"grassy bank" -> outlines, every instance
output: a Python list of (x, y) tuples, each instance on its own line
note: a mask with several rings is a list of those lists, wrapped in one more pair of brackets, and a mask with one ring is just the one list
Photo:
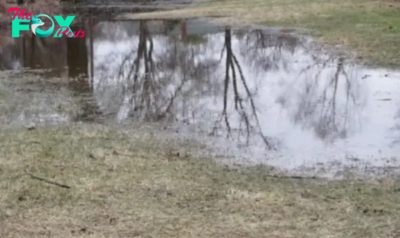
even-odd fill
[(309, 28), (321, 43), (334, 44), (340, 44), (356, 52), (362, 60), (370, 65), (396, 67), (400, 66), (400, 21), (399, 14), (400, 4), (393, 1), (343, 0), (332, 1), (326, 0), (250, 0), (246, 1), (232, 0), (220, 0), (190, 8), (171, 11), (126, 15), (131, 18), (152, 18), (199, 17), (220, 17), (216, 20), (223, 23), (238, 25), (249, 23), (256, 23), (274, 26)]
[(369, 9), (359, 7), (359, 9), (344, 9), (331, 11), (329, 15), (321, 17), (317, 15), (312, 15), (296, 20), (291, 19), (280, 22), (270, 21), (265, 23), (284, 26), (308, 28), (314, 30), (313, 33), (321, 42), (329, 44), (347, 46), (348, 49), (352, 49), (356, 51), (361, 59), (367, 63), (374, 66), (400, 67), (400, 17), (399, 19), (400, 10), (395, 8), (380, 7)]
[[(400, 206), (399, 185), (394, 182), (362, 182), (348, 181), (334, 182), (294, 180), (269, 177), (263, 168), (234, 169), (218, 164), (208, 159), (193, 159), (170, 152), (185, 145), (178, 142), (158, 141), (157, 137), (149, 134), (143, 137), (134, 132), (130, 136), (98, 126), (26, 130), (0, 131), (0, 237), (149, 237), (227, 237), (231, 238), (256, 237), (338, 237), (342, 238), (395, 237), (398, 230)], [(70, 186), (66, 188), (53, 185), (30, 176), (25, 170), (33, 175)]]

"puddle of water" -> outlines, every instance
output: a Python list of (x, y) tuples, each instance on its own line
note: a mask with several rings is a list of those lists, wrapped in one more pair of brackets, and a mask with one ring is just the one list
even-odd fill
[(88, 32), (87, 37), (79, 39), (43, 39), (28, 37), (17, 39), (1, 52), (0, 65), (3, 69), (18, 71), (25, 67), (36, 69), (53, 69), (39, 74), (42, 78), (83, 78), (68, 84), (67, 88), (83, 112), (72, 120), (93, 120), (103, 118), (116, 123), (129, 120), (166, 123), (170, 129), (185, 135), (196, 137), (216, 148), (218, 153), (239, 159), (246, 158), (246, 163), (262, 163), (293, 171), (308, 171), (327, 176), (342, 176), (345, 171), (382, 175), (395, 171), (400, 165), (399, 124), (399, 106), (400, 72), (382, 69), (372, 70), (353, 64), (345, 58), (318, 50), (310, 39), (275, 29), (231, 29), (216, 26), (201, 20), (182, 21), (116, 21), (88, 22), (82, 26)]

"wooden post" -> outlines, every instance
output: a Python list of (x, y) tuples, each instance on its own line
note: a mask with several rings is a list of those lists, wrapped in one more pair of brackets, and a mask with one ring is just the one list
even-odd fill
[(187, 41), (187, 22), (185, 18), (183, 21), (182, 19), (181, 26), (181, 39), (185, 44)]
[(93, 85), (94, 71), (94, 54), (93, 43), (94, 39), (93, 32), (93, 21), (91, 15), (89, 18), (88, 36), (89, 38), (89, 65), (90, 63), (89, 68), (90, 72), (89, 73), (89, 82), (91, 86)]

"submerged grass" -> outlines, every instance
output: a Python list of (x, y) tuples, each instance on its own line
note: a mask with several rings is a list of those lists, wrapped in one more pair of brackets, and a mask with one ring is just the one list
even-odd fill
[(126, 14), (127, 18), (169, 18), (212, 17), (218, 17), (217, 21), (221, 23), (240, 25), (250, 23), (255, 23), (273, 26), (283, 26), (293, 28), (306, 28), (311, 29), (319, 42), (334, 45), (339, 44), (356, 52), (363, 61), (373, 66), (383, 66), (396, 67), (400, 66), (400, 24), (399, 15), (400, 4), (395, 2), (382, 0), (375, 1), (363, 0), (339, 0), (335, 1), (323, 0), (316, 1), (312, 0), (250, 0), (246, 1), (232, 0), (220, 0), (185, 9), (137, 14)]
[[(0, 237), (98, 237), (227, 237), (231, 238), (256, 237), (338, 237), (343, 238), (396, 237), (400, 222), (400, 185), (394, 181), (307, 181), (271, 178), (263, 167), (233, 168), (219, 164), (207, 158), (197, 159), (170, 154), (170, 151), (184, 147), (185, 143), (161, 140), (158, 135), (121, 132), (103, 127), (86, 125), (30, 130), (0, 130), (0, 230)], [(36, 180), (24, 173), (25, 168), (35, 175), (72, 186), (67, 189)]]

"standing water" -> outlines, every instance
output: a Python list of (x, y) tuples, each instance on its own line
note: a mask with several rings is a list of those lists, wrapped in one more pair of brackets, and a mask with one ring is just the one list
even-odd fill
[[(346, 171), (361, 174), (386, 175), (395, 172), (400, 164), (399, 103), (400, 73), (383, 69), (376, 70), (362, 67), (339, 55), (331, 54), (317, 48), (309, 38), (285, 31), (273, 29), (233, 29), (216, 26), (200, 20), (174, 21), (91, 21), (83, 26), (88, 33), (85, 38), (67, 39), (41, 39), (30, 36), (16, 40), (3, 50), (0, 56), (0, 67), (21, 74), (26, 69), (41, 69), (41, 71), (28, 71), (47, 79), (70, 78), (64, 91), (81, 112), (73, 115), (46, 109), (51, 118), (62, 118), (58, 122), (75, 121), (99, 121), (110, 123), (119, 123), (130, 121), (159, 122), (183, 136), (195, 137), (214, 148), (218, 155), (223, 155), (236, 162), (261, 163), (300, 173), (306, 172), (323, 176), (343, 176)], [(46, 122), (46, 116), (36, 117), (41, 114), (36, 112), (35, 117), (23, 116), (24, 121)]]

